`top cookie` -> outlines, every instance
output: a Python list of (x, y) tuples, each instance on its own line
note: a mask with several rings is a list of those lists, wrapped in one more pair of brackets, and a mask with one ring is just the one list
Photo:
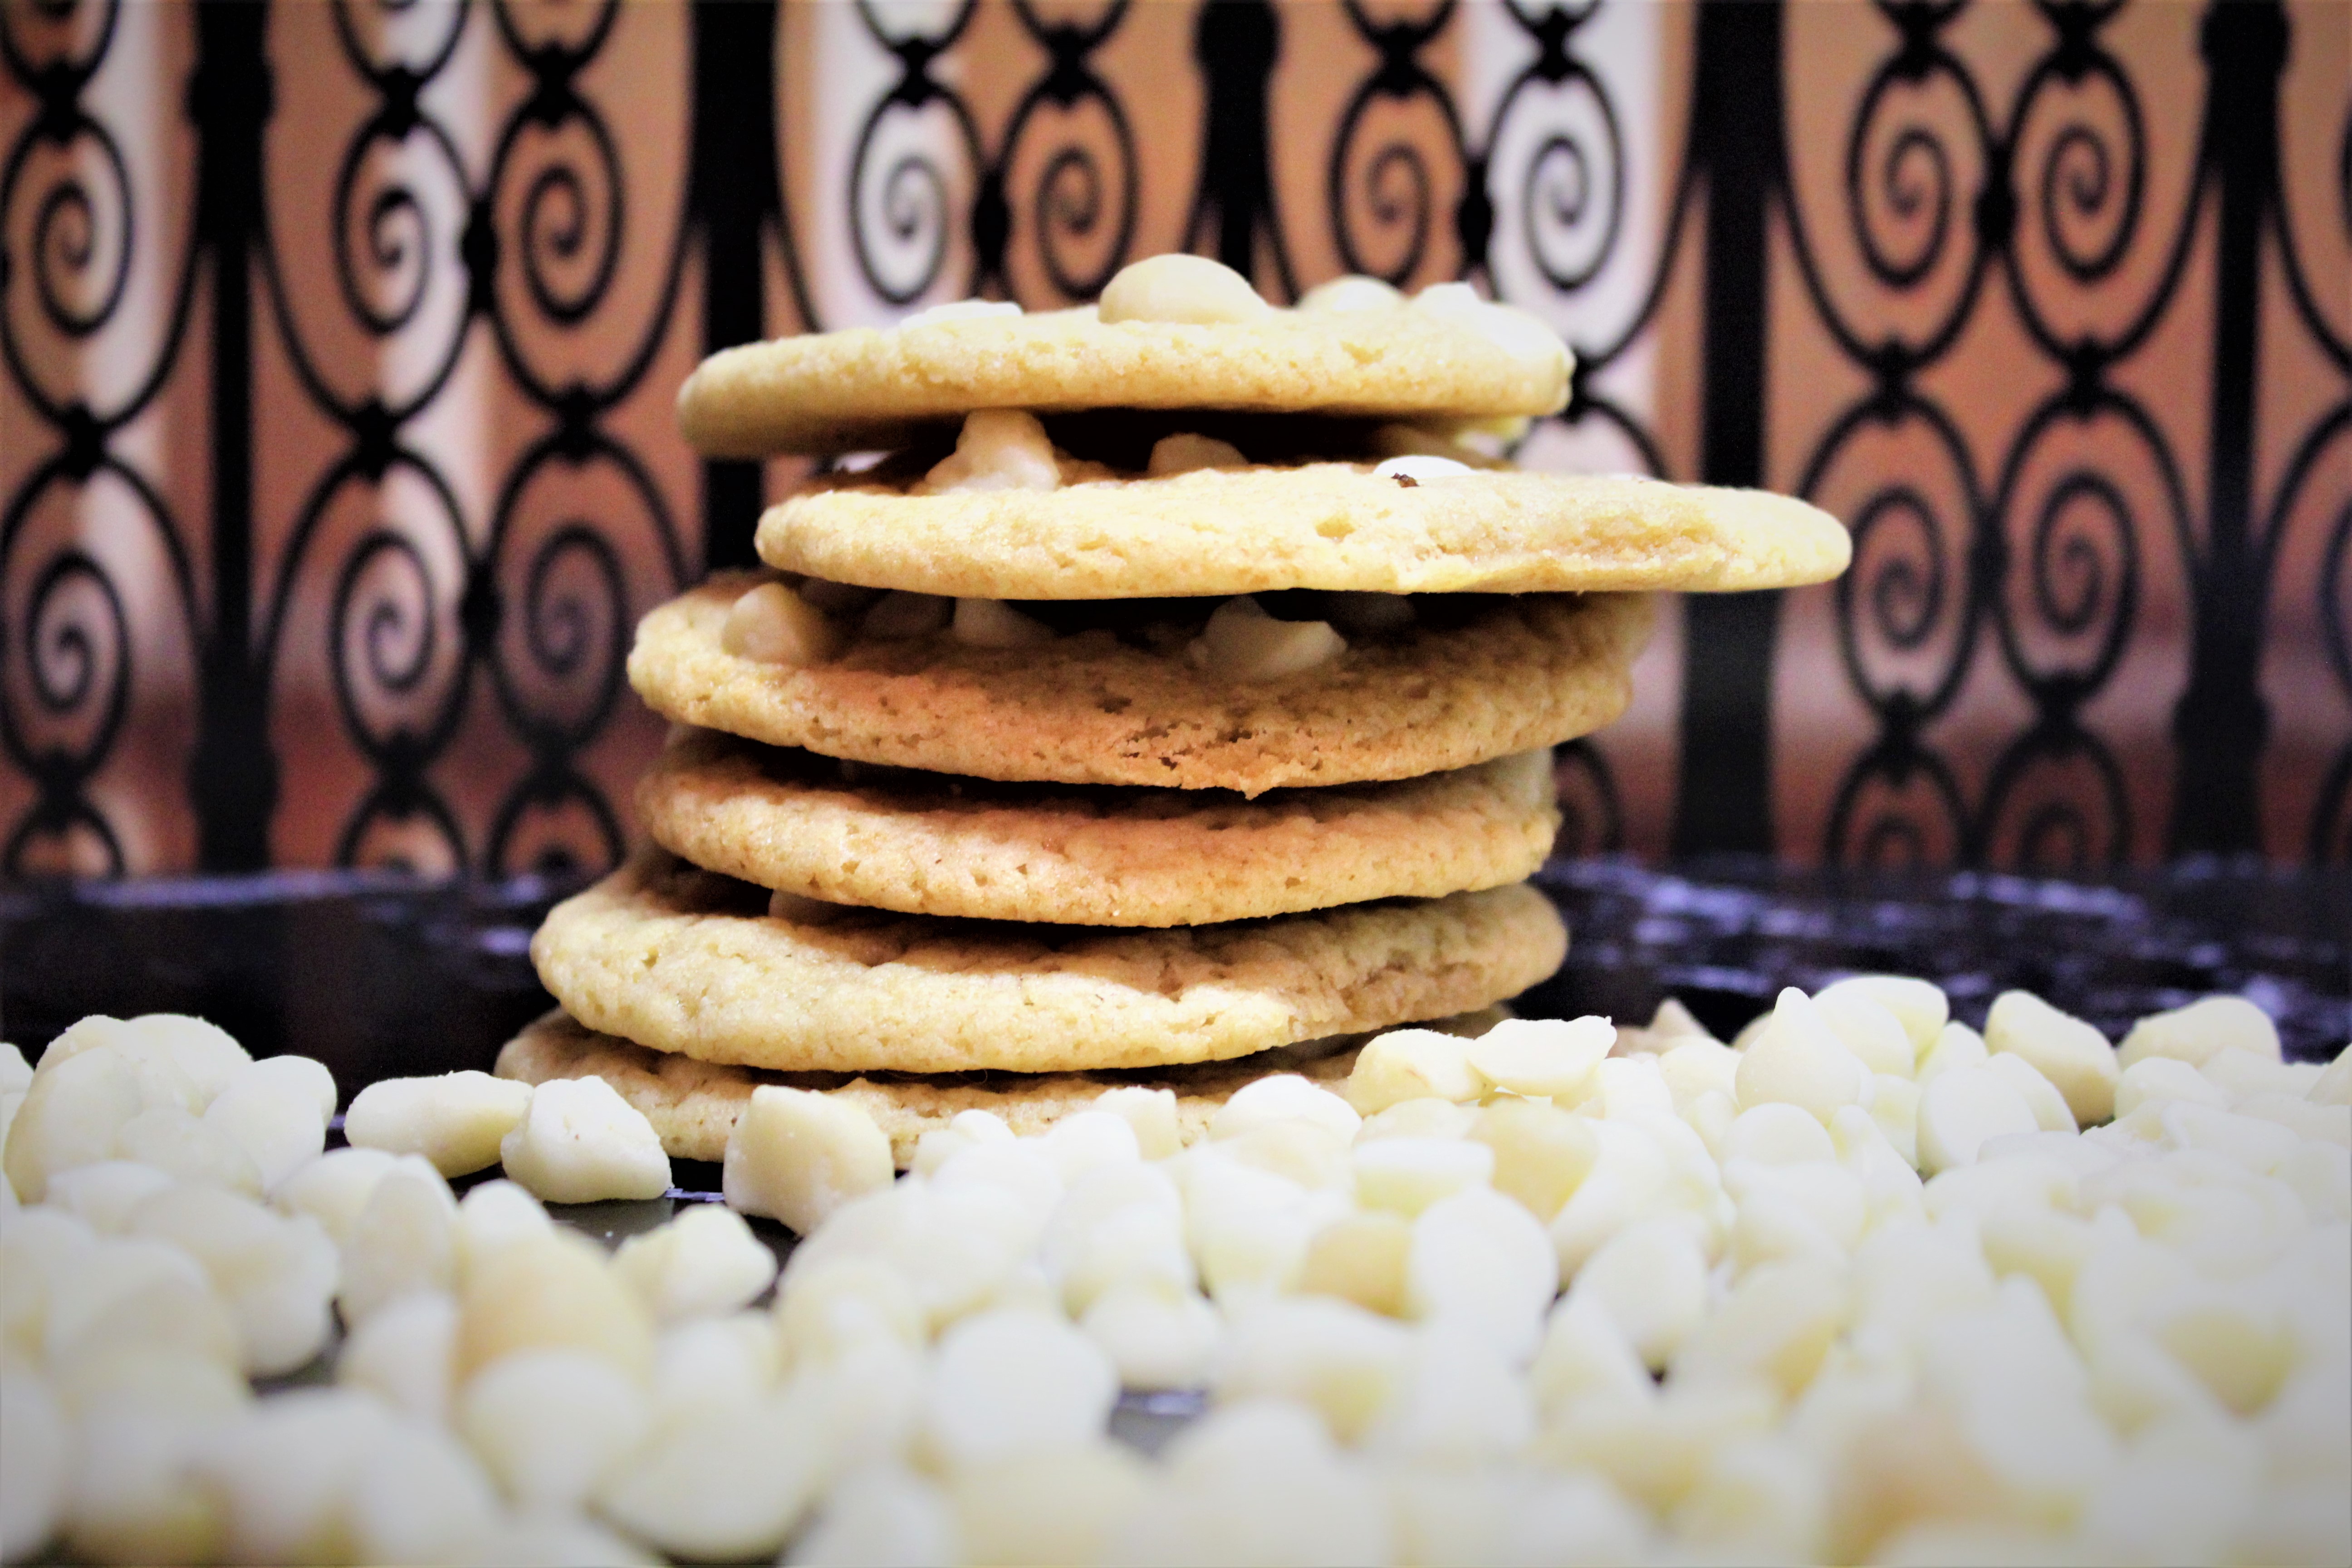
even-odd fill
[(823, 480), (768, 510), (757, 530), (759, 554), (778, 569), (839, 582), (953, 596), (1034, 600), (1241, 595), (1295, 588), (1392, 593), (1738, 591), (1810, 584), (1835, 577), (1850, 561), (1851, 537), (1835, 518), (1801, 500), (1763, 491), (1679, 485), (1652, 479), (1467, 470), (1402, 484), (1363, 465), (1319, 463), (1297, 467), (1205, 468), (1171, 475), (1097, 479), (1047, 489), (955, 489), (940, 493), (865, 476)]
[(925, 426), (991, 407), (1063, 413), (1108, 407), (1221, 409), (1411, 420), (1508, 418), (1552, 414), (1566, 405), (1570, 359), (1558, 339), (1531, 316), (1477, 300), (1464, 285), (1444, 285), (1410, 302), (1365, 280), (1348, 296), (1314, 295), (1292, 310), (1268, 308), (1239, 276), (1196, 257), (1159, 257), (1138, 263), (1114, 279), (1100, 306), (1026, 315), (1013, 307), (929, 312), (891, 328), (856, 328), (746, 345), (714, 353), (689, 377), (679, 394), (679, 422), (689, 443), (707, 456), (744, 458), (877, 449), (904, 445)]

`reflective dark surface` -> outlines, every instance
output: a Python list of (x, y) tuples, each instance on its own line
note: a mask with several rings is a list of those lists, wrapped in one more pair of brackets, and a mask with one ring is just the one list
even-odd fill
[[(2024, 985), (2118, 1036), (2137, 1016), (2219, 990), (2246, 994), (2277, 1018), (2291, 1054), (2327, 1058), (2352, 1037), (2352, 873), (2174, 870), (2083, 884), (1974, 872), (1893, 875), (1788, 870), (1752, 861), (1704, 861), (1653, 871), (1620, 860), (1559, 860), (1539, 877), (1565, 910), (1574, 937), (1561, 973), (1520, 1000), (1522, 1012), (1643, 1019), (1671, 994), (1726, 1037), (1789, 984), (1812, 988), (1833, 974), (1864, 969), (1917, 974), (1944, 984), (1960, 1017), (1977, 1024), (2000, 989)], [(259, 1055), (292, 1049), (327, 1062), (348, 1094), (373, 1078), (486, 1067), (516, 1027), (551, 1005), (528, 963), (529, 934), (561, 889), (537, 879), (431, 886), (374, 873), (283, 873), (254, 878), (20, 885), (0, 892), (0, 1029), (30, 1053), (87, 1012), (186, 1011), (216, 1020)]]

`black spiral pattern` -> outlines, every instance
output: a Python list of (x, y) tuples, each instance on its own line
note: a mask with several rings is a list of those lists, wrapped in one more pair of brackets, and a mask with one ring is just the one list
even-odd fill
[(1126, 110), (1095, 68), (1093, 55), (1126, 21), (1132, 0), (1112, 0), (1088, 26), (1046, 19), (1029, 0), (1016, 0), (1014, 14), (1032, 40), (1045, 50), (1049, 64), (1019, 101), (1005, 126), (993, 163), (982, 178), (988, 195), (973, 217), (979, 285), (994, 281), (1015, 292), (1012, 245), (1024, 237), (1018, 226), (992, 234), (982, 212), (1002, 201), (1008, 215), (1015, 207), (1006, 189), (1025, 160), (1024, 149), (1049, 107), (1066, 129), (1050, 143), (1026, 206), (1028, 243), (1058, 305), (1092, 299), (1130, 258), (1140, 205), (1140, 156)]

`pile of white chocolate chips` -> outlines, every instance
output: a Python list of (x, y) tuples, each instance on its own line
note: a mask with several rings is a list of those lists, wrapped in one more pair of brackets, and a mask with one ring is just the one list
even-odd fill
[[(28, 1069), (12, 1047), (0, 1066), (0, 1540), (9, 1561), (595, 1563), (689, 1558), (853, 1563), (1529, 1563), (1813, 1561), (2341, 1563), (2352, 1557), (2352, 1067), (2287, 1064), (2262, 1012), (2226, 997), (2146, 1019), (2120, 1045), (2023, 992), (2000, 998), (1979, 1037), (1923, 981), (1862, 976), (1780, 1003), (1727, 1047), (1671, 1005), (1644, 1030), (1593, 1019), (1509, 1021), (1478, 1040), (1399, 1029), (1365, 1047), (1343, 1093), (1275, 1076), (1236, 1093), (1199, 1144), (1180, 1149), (1172, 1096), (1129, 1088), (1027, 1140), (978, 1111), (927, 1135), (907, 1176), (864, 1111), (815, 1093), (760, 1089), (727, 1150), (725, 1205), (695, 1204), (609, 1254), (541, 1205), (661, 1194), (671, 1173), (646, 1119), (594, 1079), (528, 1088), (474, 1074), (373, 1085), (348, 1110), (349, 1148), (322, 1152), (335, 1088), (316, 1062), (248, 1058), (220, 1030), (180, 1016), (85, 1020)], [(1150, 1456), (1108, 1432), (1120, 1391), (1206, 1390), (1205, 1409)], [(774, 1257), (740, 1215), (775, 1215), (803, 1234), (772, 1293)], [(448, 1185), (502, 1161), (509, 1179)]]

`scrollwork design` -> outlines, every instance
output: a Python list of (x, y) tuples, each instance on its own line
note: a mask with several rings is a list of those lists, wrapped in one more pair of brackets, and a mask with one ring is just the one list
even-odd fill
[[(1443, 0), (1425, 19), (1381, 24), (1371, 19), (1359, 0), (1346, 0), (1346, 11), (1360, 35), (1379, 51), (1380, 62), (1348, 100), (1333, 142), (1327, 183), (1333, 232), (1345, 267), (1402, 285), (1423, 269), (1436, 221), (1436, 183), (1426, 152), (1413, 141), (1395, 136), (1370, 151), (1358, 145), (1375, 104), (1429, 103), (1440, 113), (1449, 150), (1458, 161), (1467, 160), (1462, 128), (1450, 94), (1421, 61), (1419, 54), (1452, 19), (1455, 0)], [(1360, 204), (1394, 259), (1384, 266), (1373, 259), (1355, 215)]]
[(935, 107), (950, 116), (971, 165), (981, 163), (978, 131), (961, 98), (929, 74), (933, 59), (954, 44), (971, 22), (977, 0), (963, 0), (940, 32), (893, 34), (871, 0), (859, 0), (858, 14), (875, 41), (897, 58), (900, 78), (870, 110), (860, 129), (850, 164), (847, 216), (854, 254), (867, 285), (878, 298), (893, 305), (909, 304), (934, 288), (944, 270), (954, 225), (950, 210), (952, 182), (928, 148), (914, 146), (888, 152), (894, 123), (911, 135)]
[[(1048, 68), (1022, 98), (1004, 129), (994, 165), (983, 176), (983, 205), (1004, 201), (1003, 185), (1011, 179), (1025, 139), (1047, 105), (1067, 118), (1089, 109), (1107, 129), (1111, 168), (1107, 172), (1094, 144), (1073, 136), (1064, 136), (1045, 159), (1028, 203), (1029, 227), (1045, 278), (1065, 301), (1093, 298), (1129, 258), (1140, 207), (1140, 162), (1128, 114), (1093, 67), (1091, 55), (1124, 23), (1131, 0), (1113, 0), (1090, 27), (1046, 22), (1028, 0), (1017, 0), (1013, 12), (1031, 38), (1048, 52)], [(1005, 258), (989, 253), (991, 238), (976, 211), (974, 226), (982, 276), (1004, 279)], [(1091, 264), (1070, 256), (1067, 247), (1096, 240), (1098, 255)]]

